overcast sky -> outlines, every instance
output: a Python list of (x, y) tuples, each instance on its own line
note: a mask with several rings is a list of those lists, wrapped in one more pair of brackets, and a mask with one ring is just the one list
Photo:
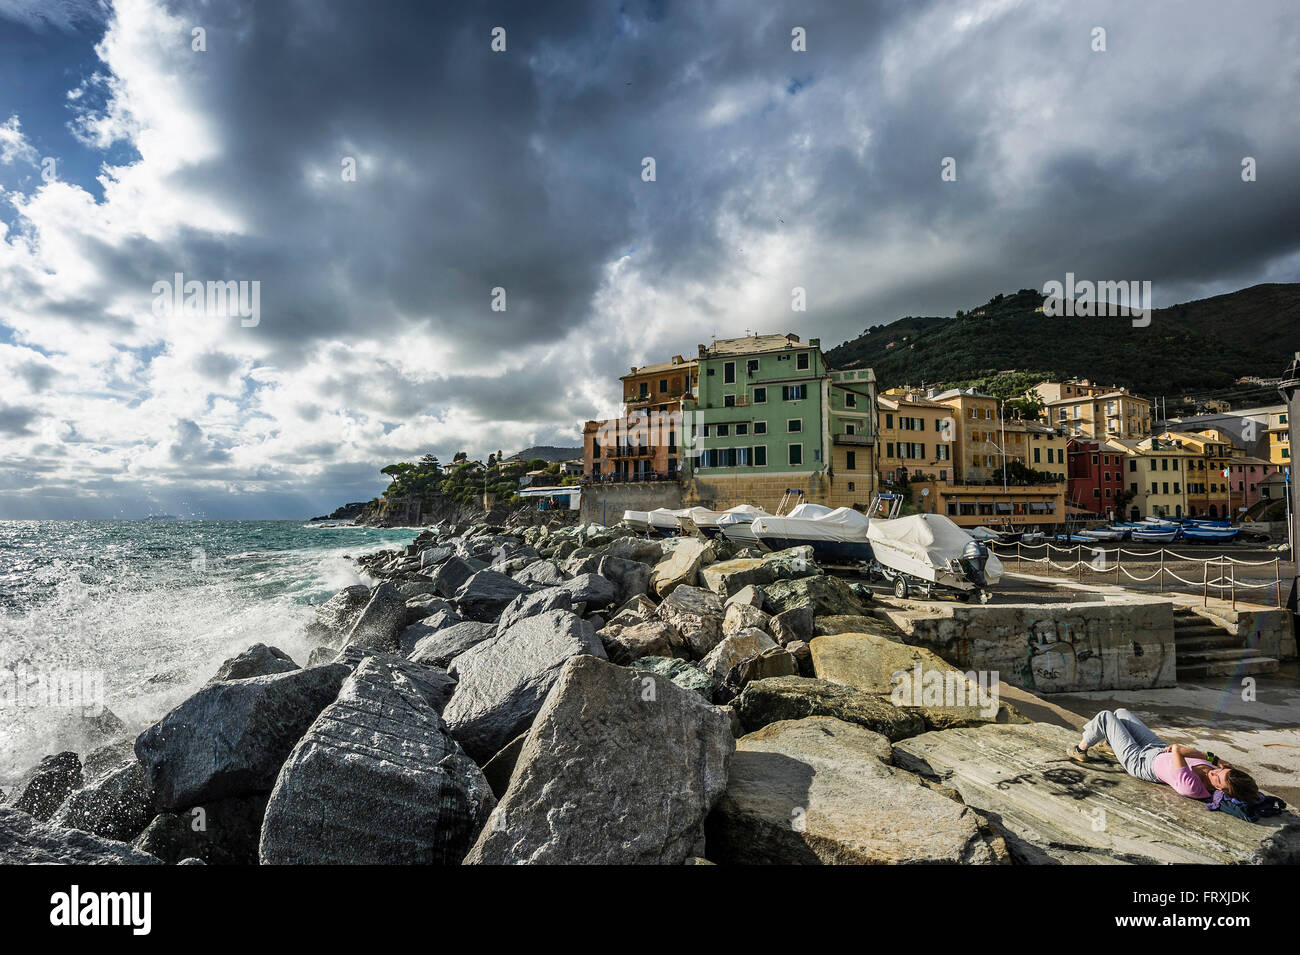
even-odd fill
[[(382, 491), (379, 467), (396, 459), (580, 442), (581, 421), (615, 411), (627, 369), (751, 330), (819, 336), (826, 347), (905, 314), (944, 314), (1056, 278), (1151, 280), (1157, 307), (1268, 281), (1296, 281), (1300, 252), (1300, 37), (1294, 0), (1255, 2), (793, 2), (466, 3), (226, 0), (0, 0), (0, 518), (140, 516), (160, 512), (207, 518), (309, 516)], [(156, 308), (155, 282), (185, 280), (259, 282), (258, 320)], [(791, 312), (793, 287), (807, 289), (807, 312)], [(1254, 157), (1257, 181), (1243, 182), (1243, 158)], [(941, 178), (945, 156), (955, 160), (956, 182)], [(494, 27), (505, 28), (505, 51), (492, 50)], [(493, 289), (505, 289), (505, 311), (493, 311)], [(806, 35), (806, 51), (791, 49), (795, 27)]]

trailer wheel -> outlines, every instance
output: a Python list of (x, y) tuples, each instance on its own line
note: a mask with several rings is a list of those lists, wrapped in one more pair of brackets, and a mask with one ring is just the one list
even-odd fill
[(898, 576), (894, 583), (894, 595), (900, 599), (905, 599), (908, 595), (909, 588), (906, 580), (902, 576)]

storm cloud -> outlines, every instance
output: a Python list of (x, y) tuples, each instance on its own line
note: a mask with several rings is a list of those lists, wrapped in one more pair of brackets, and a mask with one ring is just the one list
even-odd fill
[[(1016, 2), (810, 3), (400, 3), (115, 0), (105, 17), (92, 5), (40, 6), (5, 0), (2, 42), (63, 43), (81, 73), (38, 71), (44, 106), (9, 109), (2, 94), (19, 76), (1, 75), (0, 368), (5, 384), (0, 440), (0, 517), (109, 516), (157, 509), (206, 516), (292, 516), (379, 493), (381, 465), (421, 454), (578, 443), (582, 421), (616, 409), (619, 373), (745, 330), (796, 331), (831, 345), (904, 314), (950, 314), (1002, 292), (1076, 275), (1152, 281), (1158, 307), (1266, 281), (1293, 281), (1300, 258), (1300, 131), (1292, 118), (1300, 89), (1296, 20), (1290, 4)], [(259, 320), (167, 307), (155, 289), (182, 282), (259, 282)], [(806, 288), (808, 311), (791, 313), (793, 287)], [(64, 173), (50, 182), (38, 173), (51, 155)]]

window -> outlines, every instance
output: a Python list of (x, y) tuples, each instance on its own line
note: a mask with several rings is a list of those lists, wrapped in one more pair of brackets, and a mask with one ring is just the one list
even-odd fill
[(726, 362), (724, 365), (724, 383), (735, 383), (736, 367), (735, 362)]
[(1101, 494), (1100, 489), (1096, 488), (1093, 488), (1092, 491), (1094, 498), (1100, 498)]
[(724, 395), (724, 407), (730, 408), (735, 407), (736, 401), (736, 397), (734, 394)]
[(729, 437), (729, 425), (723, 424), (716, 425), (716, 437)]
[(659, 382), (659, 393), (663, 394), (667, 393), (668, 389), (668, 379), (661, 379)]
[(643, 398), (647, 397), (649, 392), (649, 386), (648, 382), (641, 382), (639, 385), (639, 396)]
[(767, 389), (764, 387), (757, 387), (753, 389), (752, 399), (754, 403), (766, 403), (767, 397)]
[(846, 453), (846, 470), (851, 471), (856, 471), (856, 456), (855, 452), (850, 451)]
[(847, 487), (848, 491), (852, 492), (855, 491), (855, 482), (848, 482)]
[(801, 384), (799, 385), (791, 385), (783, 386), (783, 399), (787, 401), (801, 400), (807, 397), (807, 384)]
[(766, 446), (760, 445), (753, 448), (753, 456), (754, 466), (759, 467), (767, 466), (767, 450)]
[(895, 457), (895, 444), (892, 442), (887, 442), (887, 449), (886, 456), (890, 458)]
[(886, 414), (886, 428), (892, 430), (894, 426), (893, 423), (893, 414)]
[(753, 431), (754, 435), (767, 434), (767, 422), (763, 421), (755, 421), (753, 424)]
[(856, 433), (856, 425), (849, 423), (845, 427), (845, 434), (852, 435)]
[(736, 448), (736, 466), (750, 466), (751, 449), (746, 447)]
[(800, 465), (803, 463), (802, 452), (802, 444), (791, 444), (788, 448), (788, 463), (791, 465)]
[(759, 368), (759, 359), (756, 358), (752, 359), (748, 359), (746, 365), (748, 374), (752, 376), (758, 372)]
[(802, 431), (802, 419), (787, 419), (787, 433), (797, 433)]
[(936, 460), (949, 460), (949, 453), (950, 449), (947, 445), (941, 444), (936, 446)]
[(1137, 468), (1137, 463), (1136, 459), (1130, 459), (1128, 463), (1129, 466), (1128, 469), (1131, 473), (1136, 472)]
[(1169, 460), (1161, 458), (1161, 470), (1168, 470)]
[(1169, 494), (1169, 482), (1162, 482), (1163, 494)]
[(852, 392), (845, 392), (845, 406), (849, 408), (855, 408), (857, 405), (856, 398), (856, 394)]
[(808, 370), (810, 366), (810, 357), (808, 352), (801, 352), (796, 357), (796, 368), (799, 370)]
[(748, 424), (744, 423), (737, 423), (735, 426), (735, 435), (740, 436), (747, 435), (748, 431)]
[(1040, 456), (1041, 448), (1035, 447), (1033, 450), (1033, 460), (1035, 464), (1040, 463), (1041, 454)]
[(1155, 459), (1149, 459), (1149, 470), (1154, 471), (1157, 467)]
[(1092, 454), (1092, 463), (1095, 467), (1099, 462), (1099, 456), (1096, 454)]

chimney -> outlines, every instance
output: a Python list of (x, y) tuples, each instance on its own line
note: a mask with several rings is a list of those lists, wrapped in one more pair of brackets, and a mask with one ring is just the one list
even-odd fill
[(816, 348), (820, 348), (820, 338), (811, 338), (808, 343), (811, 347)]
[(800, 343), (800, 340), (799, 336), (793, 333), (786, 333), (786, 337), (792, 341), (796, 343)]

